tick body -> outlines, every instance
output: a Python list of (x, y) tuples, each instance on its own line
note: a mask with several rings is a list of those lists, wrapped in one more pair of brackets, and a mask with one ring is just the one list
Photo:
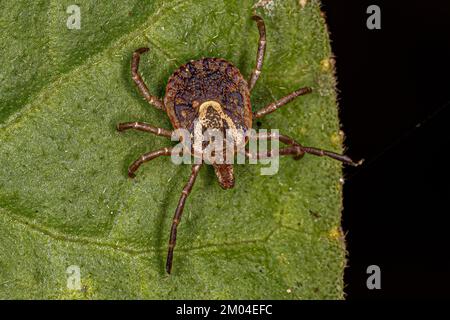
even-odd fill
[[(151, 105), (166, 112), (174, 129), (186, 129), (193, 137), (196, 133), (196, 124), (200, 123), (203, 129), (211, 129), (221, 131), (224, 137), (226, 130), (240, 130), (244, 133), (252, 128), (252, 121), (273, 112), (297, 97), (313, 91), (308, 87), (301, 88), (270, 104), (256, 112), (252, 111), (250, 96), (252, 90), (260, 74), (264, 58), (266, 43), (265, 23), (260, 16), (253, 16), (258, 28), (260, 37), (258, 47), (255, 67), (247, 82), (240, 72), (232, 63), (220, 58), (206, 58), (188, 62), (177, 69), (169, 79), (166, 87), (165, 96), (163, 100), (151, 94), (138, 71), (140, 55), (149, 50), (148, 48), (140, 48), (133, 53), (131, 68), (132, 78), (141, 94)], [(193, 164), (191, 174), (182, 191), (173, 219), (169, 241), (169, 246), (166, 264), (166, 270), (170, 275), (172, 268), (173, 254), (176, 243), (177, 228), (180, 222), (185, 203), (192, 189), (202, 164)], [(327, 156), (351, 165), (358, 165), (346, 156), (317, 148), (303, 146), (292, 138), (280, 134), (277, 138), (287, 146), (279, 150), (279, 155), (291, 155), (297, 160), (307, 153), (319, 156)], [(212, 162), (220, 186), (225, 190), (235, 186), (235, 179), (232, 164), (216, 163)], [(143, 131), (170, 138), (173, 131), (157, 127), (141, 122), (118, 123), (117, 129), (121, 131), (132, 129)], [(131, 164), (128, 170), (128, 175), (133, 178), (137, 169), (144, 163), (160, 156), (171, 156), (172, 147), (167, 147), (144, 154)], [(245, 156), (257, 158), (267, 157), (269, 153), (261, 154), (252, 154), (246, 150)], [(275, 138), (268, 134), (260, 134), (255, 138), (268, 139)]]

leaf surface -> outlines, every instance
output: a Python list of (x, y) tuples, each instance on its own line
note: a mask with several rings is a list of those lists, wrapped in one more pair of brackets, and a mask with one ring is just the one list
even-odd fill
[[(222, 57), (233, 62), (247, 78), (255, 64), (258, 31), (251, 17), (253, 1), (198, 0), (192, 1), (123, 1), (116, 3), (80, 0), (81, 30), (68, 30), (66, 26), (68, 1), (42, 1), (32, 2), (10, 1), (0, 13), (0, 164), (0, 298), (109, 299), (282, 299), (343, 298), (343, 271), (345, 264), (345, 247), (340, 226), (341, 210), (341, 163), (328, 159), (306, 156), (300, 161), (282, 157), (278, 175), (260, 176), (261, 165), (239, 165), (235, 167), (236, 187), (226, 192), (219, 187), (211, 167), (204, 167), (188, 200), (179, 229), (172, 276), (165, 275), (164, 266), (171, 220), (182, 188), (190, 173), (190, 165), (175, 166), (168, 158), (159, 158), (141, 167), (135, 180), (127, 179), (127, 166), (143, 153), (174, 144), (166, 139), (141, 132), (115, 132), (117, 122), (144, 121), (170, 130), (171, 126), (166, 114), (149, 106), (139, 95), (130, 76), (130, 56), (137, 47), (148, 46), (151, 50), (142, 56), (140, 69), (151, 92), (163, 97), (166, 81), (178, 66), (190, 60), (208, 56)], [(257, 9), (266, 21), (268, 45), (262, 74), (252, 93), (253, 110), (258, 109), (302, 86), (312, 86), (315, 93), (300, 98), (256, 123), (254, 127), (275, 128), (305, 144), (342, 152), (336, 101), (334, 72), (328, 35), (318, 1), (310, 1), (303, 7), (296, 1), (259, 1), (263, 6)], [(67, 268), (74, 265), (80, 267), (82, 291), (69, 290)]]

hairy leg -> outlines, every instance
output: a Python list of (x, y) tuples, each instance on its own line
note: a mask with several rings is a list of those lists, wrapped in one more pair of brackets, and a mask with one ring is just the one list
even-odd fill
[(172, 269), (173, 254), (176, 243), (177, 229), (179, 223), (180, 223), (186, 200), (192, 189), (202, 164), (197, 164), (192, 166), (192, 171), (189, 179), (187, 183), (184, 187), (175, 212), (173, 219), (170, 235), (168, 253), (166, 263), (166, 270), (169, 275)]
[(136, 170), (144, 163), (154, 159), (155, 158), (161, 156), (170, 156), (173, 148), (171, 147), (167, 147), (165, 148), (159, 149), (145, 154), (131, 164), (128, 170), (128, 174), (130, 178), (134, 178)]
[(253, 71), (250, 78), (249, 83), (249, 90), (251, 91), (256, 83), (260, 75), (263, 63), (265, 53), (266, 43), (266, 37), (265, 24), (262, 18), (257, 15), (255, 15), (251, 18), (256, 21), (259, 32), (259, 38), (257, 54), (256, 62), (256, 66)]
[(281, 107), (288, 103), (297, 97), (303, 95), (307, 94), (312, 92), (312, 89), (308, 87), (304, 87), (299, 89), (284, 97), (270, 104), (254, 113), (253, 116), (256, 119), (260, 118), (275, 111)]
[(117, 126), (117, 130), (121, 132), (127, 130), (132, 129), (140, 131), (148, 132), (159, 136), (162, 136), (170, 138), (172, 135), (172, 131), (165, 129), (157, 127), (154, 127), (149, 124), (142, 122), (127, 122), (125, 123), (119, 123)]
[[(283, 143), (289, 146), (279, 150), (279, 155), (293, 155), (295, 160), (302, 158), (306, 153), (318, 156), (326, 156), (342, 162), (349, 165), (356, 166), (362, 164), (363, 160), (355, 162), (347, 156), (330, 151), (317, 148), (304, 146), (288, 136), (280, 134), (270, 133), (257, 133), (257, 139), (268, 139), (268, 140), (277, 138)], [(257, 157), (257, 159), (271, 157), (272, 153), (271, 151), (264, 153), (259, 153), (255, 155), (250, 154), (247, 149), (245, 154), (249, 157)]]
[(131, 72), (132, 78), (139, 90), (142, 96), (151, 104), (158, 109), (164, 110), (165, 108), (162, 101), (158, 97), (151, 95), (138, 70), (140, 58), (140, 54), (147, 52), (150, 48), (139, 48), (133, 53), (131, 65)]

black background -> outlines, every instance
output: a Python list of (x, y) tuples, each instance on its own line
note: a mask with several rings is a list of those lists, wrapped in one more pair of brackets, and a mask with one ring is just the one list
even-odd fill
[[(347, 154), (356, 159), (366, 158), (365, 164), (358, 168), (346, 168), (345, 175), (343, 225), (346, 236), (349, 259), (345, 275), (347, 299), (400, 298), (450, 298), (450, 173), (448, 153), (450, 147), (450, 3), (446, 1), (351, 1), (323, 0), (323, 7), (329, 27), (336, 61), (339, 95), (340, 114), (346, 137)], [(373, 263), (381, 268), (381, 290), (368, 290), (366, 286), (366, 268)], [(381, 30), (370, 30), (366, 27), (367, 7), (376, 3), (381, 9)]]

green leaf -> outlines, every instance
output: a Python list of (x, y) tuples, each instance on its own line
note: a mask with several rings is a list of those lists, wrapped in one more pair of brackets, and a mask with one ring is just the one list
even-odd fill
[[(127, 179), (127, 166), (141, 154), (174, 143), (163, 138), (140, 132), (115, 132), (115, 124), (126, 121), (144, 121), (169, 129), (171, 125), (165, 113), (150, 106), (139, 96), (130, 76), (130, 56), (137, 47), (148, 46), (151, 50), (142, 57), (140, 69), (151, 92), (162, 97), (167, 80), (176, 67), (189, 60), (207, 56), (222, 57), (233, 62), (247, 78), (255, 64), (258, 30), (251, 17), (253, 1), (198, 0), (186, 1), (123, 1), (114, 3), (82, 0), (76, 1), (81, 9), (81, 30), (66, 29), (67, 9), (72, 1), (6, 1), (0, 15), (0, 164), (0, 298), (118, 298), (195, 299), (200, 298), (245, 299), (282, 299), (343, 298), (343, 271), (345, 264), (345, 248), (340, 225), (341, 203), (341, 164), (333, 160), (310, 156), (296, 162), (290, 157), (280, 159), (280, 172), (273, 176), (260, 176), (261, 165), (237, 165), (235, 189), (224, 191), (219, 187), (211, 167), (204, 167), (188, 200), (179, 230), (172, 276), (165, 275), (164, 266), (171, 220), (182, 188), (190, 173), (189, 165), (175, 166), (168, 157), (156, 159), (139, 169), (136, 180)], [(266, 20), (268, 45), (263, 72), (252, 94), (252, 106), (256, 110), (302, 86), (312, 86), (315, 93), (298, 99), (260, 121), (260, 128), (276, 128), (306, 144), (342, 152), (336, 99), (333, 63), (326, 25), (321, 15), (319, 2), (263, 0), (257, 10)], [(82, 291), (67, 289), (67, 267), (80, 266)]]

